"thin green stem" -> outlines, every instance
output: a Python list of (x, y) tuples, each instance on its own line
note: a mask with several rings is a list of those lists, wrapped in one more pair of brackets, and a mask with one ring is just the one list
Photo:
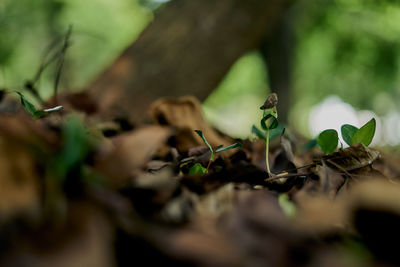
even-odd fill
[(210, 158), (210, 160), (209, 160), (206, 170), (208, 174), (208, 172), (209, 168), (215, 156), (215, 155), (212, 151)]
[(271, 173), (269, 165), (269, 156), (268, 158), (269, 152), (269, 129), (267, 129), (266, 132), (266, 143), (265, 141), (266, 145), (266, 167), (268, 174), (269, 177)]
[(209, 168), (212, 162), (212, 160), (210, 159), (207, 166), (206, 171), (208, 173)]

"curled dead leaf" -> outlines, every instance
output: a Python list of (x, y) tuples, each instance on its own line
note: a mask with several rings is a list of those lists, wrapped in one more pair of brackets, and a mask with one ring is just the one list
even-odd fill
[(330, 166), (337, 169), (339, 165), (341, 169), (346, 171), (350, 171), (364, 167), (372, 164), (376, 160), (380, 157), (379, 151), (369, 148), (362, 144), (358, 143), (350, 147), (340, 150), (339, 151), (323, 157), (323, 158)]

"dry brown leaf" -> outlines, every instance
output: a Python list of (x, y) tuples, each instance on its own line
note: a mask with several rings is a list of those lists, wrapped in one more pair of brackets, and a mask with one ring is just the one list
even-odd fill
[(4, 115), (0, 115), (0, 134), (5, 135), (9, 138), (16, 140), (25, 144), (34, 145), (41, 149), (46, 149), (50, 145), (57, 145), (59, 141), (58, 136), (48, 128), (42, 120), (35, 120), (26, 114), (20, 114), (11, 116)]
[(184, 131), (184, 134), (181, 134), (182, 140), (178, 137), (177, 140), (177, 148), (181, 151), (188, 151), (189, 149), (203, 144), (202, 139), (193, 130), (202, 130), (208, 142), (213, 146), (223, 145), (226, 146), (231, 144), (232, 140), (227, 137), (223, 137), (216, 132), (204, 119), (200, 102), (195, 98), (190, 96), (186, 96), (178, 99), (162, 99), (153, 103), (150, 108), (150, 115), (156, 123), (163, 125), (168, 125), (176, 127), (180, 131)]
[(360, 143), (347, 148), (343, 149), (331, 154), (324, 157), (323, 158), (330, 166), (336, 169), (340, 167), (340, 171), (341, 170), (349, 171), (365, 167), (372, 164), (374, 161), (380, 157), (380, 153), (376, 150), (371, 149)]
[(324, 162), (322, 166), (317, 165), (319, 166), (316, 167), (316, 171), (319, 177), (320, 186), (320, 190), (319, 190), (321, 193), (333, 198), (335, 197), (337, 193), (343, 185), (345, 181), (345, 178), (339, 173), (333, 169), (329, 167), (328, 167)]
[(111, 182), (114, 186), (120, 186), (126, 184), (131, 176), (132, 178), (136, 172), (140, 171), (144, 167), (164, 144), (172, 133), (171, 128), (159, 126), (147, 126), (134, 131), (120, 135), (112, 139), (115, 146), (109, 152), (104, 155), (100, 155), (96, 160), (95, 167), (102, 172), (113, 179)]
[(351, 209), (357, 209), (361, 207), (366, 207), (366, 208), (392, 212), (400, 216), (400, 184), (396, 182), (389, 181), (384, 179), (370, 179), (356, 183), (350, 188), (349, 197), (351, 204)]
[(193, 228), (181, 230), (171, 235), (167, 242), (162, 245), (168, 254), (177, 259), (195, 266), (244, 266), (244, 260), (242, 254), (228, 238), (216, 229), (212, 231), (208, 228), (215, 228), (215, 226), (207, 224), (207, 230)]
[(33, 156), (26, 147), (14, 140), (11, 140), (3, 136), (0, 136), (0, 221), (4, 221), (23, 214), (29, 214), (33, 215), (39, 211), (40, 205), (40, 199), (39, 176)]
[(293, 222), (293, 226), (300, 231), (315, 232), (321, 233), (343, 231), (349, 222), (346, 206), (346, 202), (344, 198), (331, 199), (323, 195), (295, 194), (295, 200), (297, 207), (297, 213), (294, 221)]

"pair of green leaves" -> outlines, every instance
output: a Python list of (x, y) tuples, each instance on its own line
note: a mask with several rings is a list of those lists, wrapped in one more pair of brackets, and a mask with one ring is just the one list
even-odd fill
[[(341, 130), (341, 134), (344, 141), (350, 146), (354, 144), (361, 143), (367, 146), (371, 143), (373, 138), (375, 134), (376, 126), (376, 120), (373, 118), (364, 125), (359, 129), (353, 125), (347, 124), (342, 125)], [(338, 134), (336, 130), (332, 129), (328, 129), (320, 133), (317, 139), (317, 142), (322, 151), (326, 154), (330, 154), (337, 148), (338, 144)]]
[[(275, 129), (270, 130), (269, 137), (269, 139), (270, 141), (282, 135), (283, 132), (285, 128), (283, 124), (280, 123)], [(260, 139), (266, 139), (266, 133), (261, 130), (254, 125), (253, 125), (250, 131)]]
[(63, 108), (62, 106), (58, 106), (53, 108), (42, 110), (36, 110), (35, 106), (26, 99), (22, 93), (18, 92), (16, 92), (20, 97), (21, 104), (25, 111), (31, 115), (36, 119), (40, 118), (50, 113), (61, 110)]
[(195, 130), (195, 131), (202, 139), (205, 144), (209, 149), (211, 153), (211, 158), (209, 159), (213, 160), (215, 156), (215, 154), (221, 152), (225, 151), (239, 147), (243, 146), (242, 145), (241, 143), (235, 143), (226, 147), (221, 147), (217, 149), (214, 152), (214, 150), (210, 144), (209, 144), (204, 135), (202, 131), (198, 130)]
[(263, 130), (264, 129), (265, 131), (274, 129), (278, 127), (278, 120), (276, 116), (272, 113), (265, 113), (262, 118), (260, 123)]
[[(243, 146), (242, 145), (241, 143), (235, 143), (226, 147), (221, 147), (214, 150), (210, 144), (209, 144), (201, 130), (195, 130), (196, 133), (200, 136), (204, 143), (209, 149), (211, 153), (210, 159), (210, 163), (212, 162), (215, 157), (216, 153), (222, 152), (225, 151), (239, 147)], [(203, 167), (200, 163), (196, 163), (196, 164), (192, 166), (189, 170), (189, 174), (192, 175), (202, 175), (208, 172), (208, 169)]]
[[(275, 131), (271, 132), (270, 131), (269, 139), (271, 140), (278, 136), (280, 136), (283, 130), (283, 125), (278, 122), (276, 115), (274, 116), (273, 112), (266, 113), (264, 110), (264, 113), (263, 117), (260, 122), (261, 126), (264, 131), (277, 129)], [(251, 131), (254, 134), (259, 138), (262, 139), (266, 139), (266, 133), (264, 132), (254, 125), (253, 124)]]

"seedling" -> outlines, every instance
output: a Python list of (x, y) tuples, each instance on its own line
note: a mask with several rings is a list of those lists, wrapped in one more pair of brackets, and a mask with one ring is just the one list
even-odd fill
[(207, 146), (211, 153), (207, 168), (205, 168), (199, 163), (197, 163), (190, 168), (189, 173), (189, 174), (198, 175), (204, 174), (208, 172), (209, 168), (217, 153), (240, 147), (243, 145), (240, 143), (235, 143), (229, 146), (225, 147), (221, 147), (214, 150), (210, 144), (209, 144), (201, 130), (195, 130), (195, 131), (202, 139), (205, 145)]
[[(263, 112), (262, 118), (260, 123), (262, 128), (265, 132), (266, 155), (266, 168), (269, 176), (271, 176), (271, 172), (270, 170), (268, 158), (269, 154), (269, 148), (270, 130), (277, 128), (278, 124), (278, 120), (277, 118), (278, 116), (276, 106), (278, 102), (277, 94), (273, 93), (272, 92), (267, 98), (265, 102), (260, 108)], [(258, 130), (258, 128), (254, 127), (253, 126), (253, 131)]]
[[(375, 134), (376, 126), (376, 120), (373, 118), (369, 121), (359, 129), (353, 125), (347, 124), (342, 125), (341, 130), (341, 134), (344, 141), (350, 146), (354, 144), (361, 143), (366, 146), (367, 146), (371, 143), (373, 138)], [(332, 129), (328, 129), (321, 132), (317, 138), (317, 142), (322, 151), (326, 154), (330, 154), (337, 148), (338, 144), (338, 134), (336, 130)]]
[(41, 110), (37, 110), (34, 105), (27, 100), (21, 92), (16, 92), (20, 97), (21, 104), (25, 111), (31, 115), (36, 119), (40, 118), (50, 113), (63, 109), (63, 106), (57, 106), (53, 108)]

